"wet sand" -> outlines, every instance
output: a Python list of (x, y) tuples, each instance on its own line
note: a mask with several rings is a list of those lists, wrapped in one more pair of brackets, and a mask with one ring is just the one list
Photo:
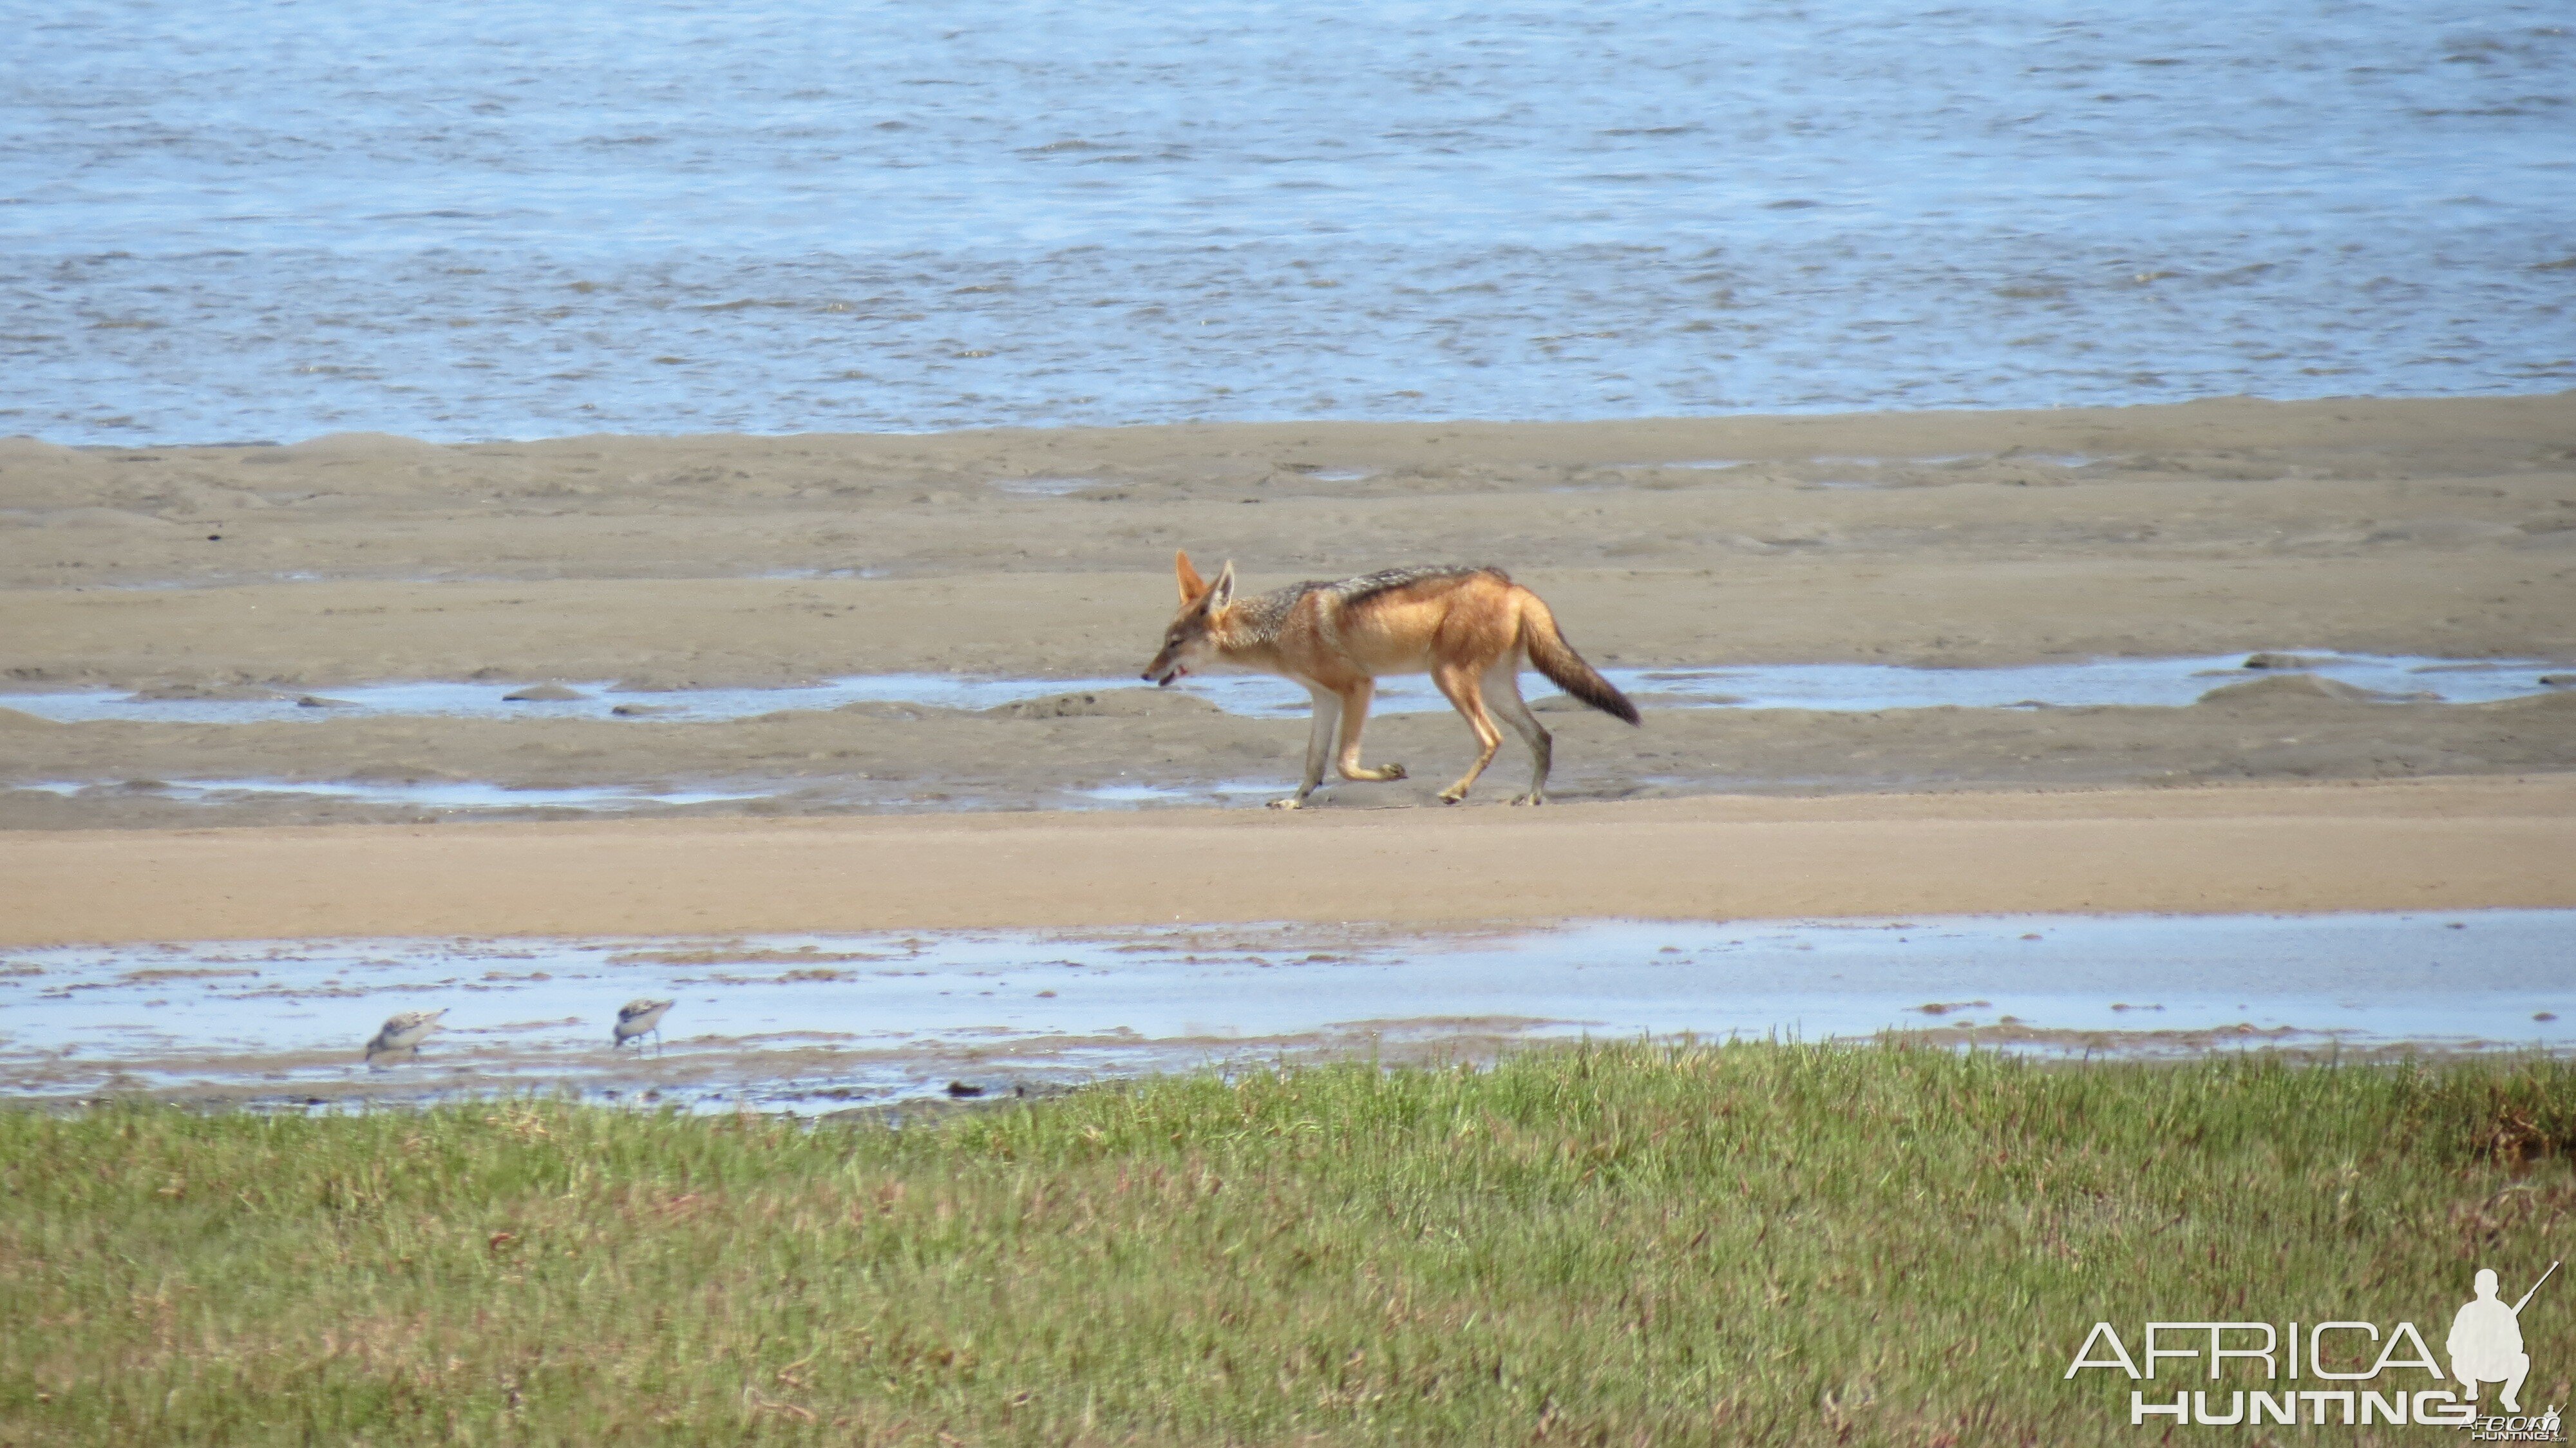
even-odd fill
[[(1603, 666), (1852, 661), (1954, 666), (2302, 648), (2576, 665), (2576, 397), (2206, 404), (2132, 409), (1531, 424), (1285, 424), (890, 436), (594, 438), (453, 447), (351, 435), (280, 447), (84, 450), (0, 440), (0, 679), (15, 687), (328, 689), (409, 679), (619, 680), (642, 718), (610, 721), (368, 720), (202, 727), (1, 720), (0, 828), (401, 821), (424, 816), (399, 805), (276, 795), (198, 803), (155, 797), (151, 780), (476, 782), (503, 787), (637, 785), (741, 799), (655, 808), (664, 813), (782, 814), (1081, 806), (1098, 789), (1189, 803), (1292, 779), (1303, 727), (1142, 696), (980, 715), (892, 706), (687, 725), (651, 721), (651, 691), (898, 671), (1120, 678), (1139, 667), (1171, 605), (1170, 550), (1238, 560), (1248, 588), (1426, 558), (1494, 561), (1541, 589), (1586, 655)], [(2288, 690), (2196, 709), (1906, 710), (1871, 716), (1651, 711), (1643, 732), (1560, 712), (1559, 794), (1576, 802), (1735, 792), (2008, 788), (2553, 772), (2576, 768), (2576, 720), (2562, 702), (2372, 707)], [(1378, 722), (1371, 748), (1413, 766), (1414, 785), (1337, 792), (1335, 806), (1419, 805), (1465, 761), (1466, 735), (1453, 719)], [(1495, 767), (1497, 797), (1522, 767), (1515, 742)]]
[(1894, 916), (1910, 913), (2318, 911), (2576, 906), (2576, 776), (2372, 784), (1780, 798), (1722, 797), (1515, 809), (881, 816), (861, 818), (45, 832), (0, 835), (0, 872), (16, 898), (0, 919), (0, 944), (404, 935), (629, 935), (1278, 921), (1432, 924), (1612, 917), (1668, 919)]
[(897, 669), (1120, 675), (1140, 667), (1169, 608), (1172, 548), (1238, 562), (1247, 588), (1425, 559), (1495, 562), (1539, 587), (1594, 662), (1923, 661), (1962, 665), (2093, 654), (2200, 654), (2276, 646), (2464, 656), (2576, 653), (2576, 393), (2524, 398), (2198, 403), (2171, 407), (1566, 423), (1278, 424), (878, 436), (593, 438), (452, 447), (348, 435), (283, 447), (85, 450), (0, 440), (0, 584), (13, 627), (0, 636), (0, 677), (37, 682), (259, 681), (311, 686), (389, 677), (512, 676), (752, 684)]
[[(1247, 588), (1431, 558), (1497, 562), (1543, 591), (1581, 649), (1603, 666), (1840, 662), (1959, 666), (2303, 648), (2576, 666), (2576, 393), (2539, 397), (1548, 424), (1272, 424), (902, 436), (595, 438), (451, 447), (356, 435), (280, 447), (79, 450), (0, 441), (0, 679), (10, 687), (309, 689), (415, 679), (618, 680), (642, 716), (616, 719), (328, 718), (291, 724), (58, 723), (0, 713), (0, 929), (10, 941), (331, 933), (677, 931), (1322, 918), (1403, 921), (2035, 909), (2232, 910), (2567, 903), (2566, 797), (2576, 774), (2576, 692), (2462, 705), (2363, 701), (2287, 677), (2190, 707), (1944, 708), (1855, 713), (1649, 708), (1643, 730), (1554, 706), (1560, 806), (1535, 818), (1499, 807), (1528, 766), (1513, 742), (1467, 810), (1429, 804), (1467, 758), (1466, 732), (1446, 714), (1379, 719), (1368, 749), (1414, 778), (1329, 791), (1317, 819), (1240, 809), (1293, 778), (1305, 726), (1140, 690), (977, 712), (884, 704), (687, 724), (649, 717), (653, 691), (905, 671), (1091, 679), (1138, 669), (1171, 608), (1170, 550), (1237, 561)], [(394, 801), (161, 789), (159, 781), (634, 790), (674, 798), (622, 822), (470, 824)], [(1121, 821), (1078, 811), (1138, 801), (1176, 807)]]
[[(975, 713), (897, 705), (792, 712), (741, 721), (373, 719), (232, 725), (0, 722), (6, 774), (22, 783), (90, 781), (71, 795), (0, 785), (0, 828), (422, 822), (449, 816), (434, 806), (273, 791), (184, 798), (160, 781), (373, 782), (395, 795), (466, 781), (536, 792), (645, 786), (722, 795), (702, 802), (628, 805), (622, 812), (670, 817), (816, 815), (1232, 804), (1251, 809), (1293, 785), (1308, 729), (1304, 720), (1234, 717), (1186, 695), (1139, 690)], [(2307, 679), (2273, 676), (2189, 708), (1906, 709), (1875, 712), (1653, 708), (1638, 729), (1556, 699), (1539, 706), (1558, 742), (1550, 795), (1559, 805), (1725, 794), (2093, 787), (2261, 779), (2349, 780), (2576, 771), (2576, 691), (2474, 705), (2372, 703), (2318, 691)], [(1370, 758), (1409, 764), (1404, 782), (1330, 785), (1317, 799), (1328, 811), (1441, 809), (1436, 796), (1471, 757), (1467, 730), (1446, 713), (1379, 716), (1368, 727)], [(1515, 742), (1497, 761), (1465, 809), (1497, 808), (1526, 786), (1528, 763)], [(478, 817), (578, 818), (580, 811), (490, 794)]]

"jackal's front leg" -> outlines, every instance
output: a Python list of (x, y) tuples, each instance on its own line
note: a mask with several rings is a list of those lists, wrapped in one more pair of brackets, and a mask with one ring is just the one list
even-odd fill
[(1309, 796), (1319, 787), (1324, 770), (1330, 758), (1332, 741), (1342, 711), (1339, 697), (1327, 691), (1309, 688), (1313, 698), (1313, 717), (1300, 787), (1293, 796), (1269, 802), (1272, 808), (1294, 809), (1303, 807)]
[(1343, 779), (1378, 783), (1408, 778), (1407, 768), (1398, 762), (1374, 768), (1364, 768), (1360, 763), (1362, 733), (1373, 696), (1373, 680), (1364, 680), (1345, 693), (1340, 702), (1340, 736), (1338, 770)]

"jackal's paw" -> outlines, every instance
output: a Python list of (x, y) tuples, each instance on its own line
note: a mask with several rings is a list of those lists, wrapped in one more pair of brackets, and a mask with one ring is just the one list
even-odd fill
[(1514, 806), (1537, 806), (1545, 803), (1544, 795), (1534, 791), (1528, 794), (1511, 798), (1508, 803)]
[(1402, 763), (1391, 763), (1381, 767), (1377, 774), (1382, 781), (1394, 781), (1406, 779), (1409, 773)]
[(1300, 797), (1291, 797), (1276, 799), (1268, 802), (1268, 808), (1282, 810), (1293, 810), (1305, 807), (1305, 800)]
[(1438, 797), (1443, 803), (1455, 805), (1463, 800), (1467, 791), (1463, 788), (1454, 787), (1440, 793)]

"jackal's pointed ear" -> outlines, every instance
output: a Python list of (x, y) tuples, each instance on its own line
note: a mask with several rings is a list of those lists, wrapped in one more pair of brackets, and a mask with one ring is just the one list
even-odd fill
[(1180, 599), (1185, 604), (1193, 602), (1207, 590), (1207, 585), (1190, 561), (1185, 550), (1176, 550), (1176, 568)]
[(1209, 592), (1208, 607), (1211, 612), (1227, 607), (1232, 599), (1234, 576), (1233, 562), (1229, 559), (1222, 568), (1218, 578)]

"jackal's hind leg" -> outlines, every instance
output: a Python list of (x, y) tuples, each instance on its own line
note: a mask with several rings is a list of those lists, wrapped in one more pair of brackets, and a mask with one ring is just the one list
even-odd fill
[(1552, 768), (1552, 737), (1527, 706), (1518, 686), (1518, 658), (1508, 658), (1486, 677), (1486, 702), (1520, 736), (1533, 755), (1533, 771), (1529, 793), (1513, 799), (1510, 803), (1533, 805), (1544, 804), (1544, 790)]
[(1465, 775), (1439, 794), (1442, 801), (1453, 804), (1461, 801), (1497, 753), (1502, 735), (1486, 711), (1478, 673), (1467, 668), (1445, 667), (1434, 671), (1433, 677), (1436, 684), (1465, 720), (1477, 738), (1480, 749), (1478, 756)]
[(1372, 768), (1363, 767), (1360, 763), (1362, 733), (1373, 697), (1374, 680), (1363, 680), (1345, 692), (1340, 702), (1341, 709), (1338, 771), (1345, 780), (1380, 783), (1408, 778), (1407, 768), (1398, 762)]
[(1343, 712), (1341, 699), (1330, 691), (1309, 687), (1313, 700), (1312, 720), (1300, 786), (1293, 796), (1271, 801), (1269, 807), (1281, 809), (1300, 809), (1320, 784), (1324, 770), (1331, 757), (1331, 749), (1337, 726)]

